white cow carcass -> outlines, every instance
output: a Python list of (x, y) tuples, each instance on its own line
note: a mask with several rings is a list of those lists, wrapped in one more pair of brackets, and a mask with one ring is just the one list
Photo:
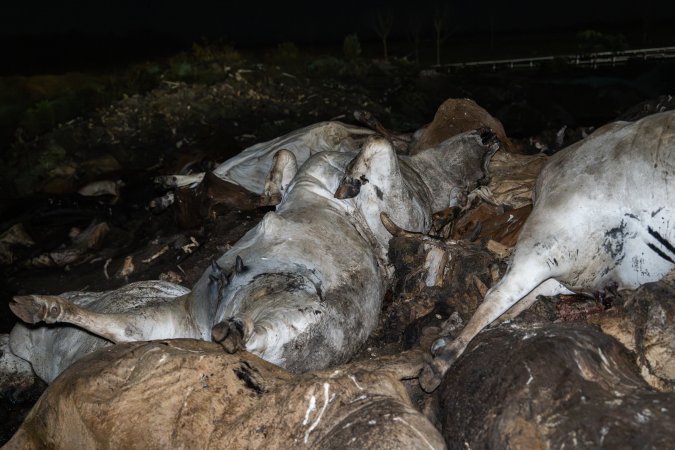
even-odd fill
[[(380, 212), (387, 212), (407, 226), (414, 222), (418, 231), (428, 231), (433, 210), (450, 206), (484, 178), (487, 161), (499, 144), (492, 133), (483, 130), (458, 135), (415, 157), (397, 157), (391, 145), (384, 139), (374, 138), (368, 141), (360, 153), (324, 152), (313, 155), (294, 173), (293, 155), (285, 150), (278, 151), (268, 178), (269, 186), (282, 186), (278, 206), (212, 265), (189, 292), (175, 292), (164, 301), (147, 302), (144, 295), (126, 293), (132, 299), (129, 306), (119, 302), (107, 310), (98, 310), (94, 303), (78, 305), (64, 296), (16, 296), (11, 309), (26, 322), (67, 322), (88, 331), (75, 330), (57, 351), (68, 353), (68, 357), (57, 356), (51, 360), (35, 357), (46, 353), (28, 335), (33, 332), (49, 334), (56, 331), (29, 331), (10, 343), (27, 361), (48, 366), (35, 372), (49, 374), (48, 381), (91, 348), (79, 347), (77, 335), (117, 342), (174, 338), (214, 339), (230, 352), (245, 349), (293, 372), (302, 372), (321, 368), (347, 361), (364, 342), (377, 323), (382, 300), (390, 279), (386, 254), (390, 235), (380, 222)], [(353, 183), (355, 176), (361, 183), (360, 194), (352, 198), (342, 192)], [(391, 169), (387, 177), (380, 169), (380, 160), (386, 160)], [(47, 335), (39, 345), (49, 345)]]
[(617, 122), (603, 127), (587, 138), (553, 156), (543, 169), (537, 181), (534, 208), (521, 232), (507, 272), (500, 282), (488, 291), (483, 302), (462, 332), (454, 341), (438, 340), (432, 349), (436, 356), (434, 362), (425, 369), (421, 380), (426, 389), (433, 390), (444, 372), (465, 349), (470, 340), (485, 327), (504, 314), (506, 318), (514, 317), (533, 303), (538, 295), (553, 295), (570, 291), (590, 293), (607, 288), (634, 288), (644, 283), (659, 280), (675, 266), (675, 112), (666, 112), (647, 117), (635, 123)]

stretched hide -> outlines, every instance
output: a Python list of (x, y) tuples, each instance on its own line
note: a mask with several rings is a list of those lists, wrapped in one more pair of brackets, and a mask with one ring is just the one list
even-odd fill
[(286, 150), (293, 153), (299, 166), (303, 164), (310, 156), (324, 151), (353, 152), (358, 151), (365, 138), (376, 133), (370, 129), (349, 125), (335, 121), (330, 122), (322, 122), (305, 127), (269, 141), (256, 144), (243, 150), (240, 154), (227, 160), (214, 169), (213, 174), (222, 180), (240, 186), (253, 193), (262, 194), (265, 178), (272, 168), (274, 155), (280, 150)]
[(444, 449), (445, 445), (439, 433), (425, 417), (414, 409), (399, 378), (414, 376), (421, 366), (421, 356), (412, 352), (395, 360), (355, 365), (297, 377), (248, 353), (226, 354), (218, 345), (198, 341), (180, 340), (125, 344), (104, 349), (82, 359), (61, 375), (45, 392), (5, 449), (54, 448), (290, 448), (405, 448)]

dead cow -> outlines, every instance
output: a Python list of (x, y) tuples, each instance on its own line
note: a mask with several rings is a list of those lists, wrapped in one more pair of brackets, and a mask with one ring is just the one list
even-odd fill
[[(114, 311), (96, 312), (94, 308), (56, 296), (16, 296), (12, 310), (26, 322), (68, 322), (113, 342), (177, 338), (215, 339), (229, 351), (246, 349), (291, 371), (300, 372), (321, 368), (347, 361), (363, 343), (377, 323), (381, 304), (389, 279), (386, 256), (390, 236), (380, 223), (379, 214), (384, 210), (407, 226), (414, 223), (419, 231), (428, 231), (433, 210), (447, 207), (475, 186), (485, 175), (484, 166), (499, 144), (492, 133), (481, 131), (456, 136), (414, 157), (398, 160), (392, 146), (382, 139), (371, 140), (360, 153), (323, 152), (312, 156), (293, 177), (293, 154), (276, 158), (269, 181), (271, 186), (286, 186), (276, 212), (271, 212), (207, 270), (191, 291), (170, 301), (143, 305), (143, 296), (134, 297), (131, 307), (117, 302)], [(70, 358), (34, 359), (45, 351), (36, 347), (29, 331), (22, 331), (21, 341), (11, 340), (12, 348), (22, 348), (21, 356), (35, 364), (46, 364), (49, 381), (90, 347), (75, 345), (78, 339), (96, 340), (100, 338), (75, 330), (65, 345)], [(361, 182), (361, 194), (354, 199), (334, 197), (346, 185), (354, 186), (354, 176)], [(361, 179), (361, 168), (377, 167), (367, 173), (369, 180)]]
[(604, 126), (586, 139), (554, 155), (541, 172), (536, 185), (535, 206), (520, 234), (508, 271), (500, 282), (488, 291), (482, 304), (457, 339), (450, 343), (440, 338), (432, 347), (436, 360), (422, 372), (421, 381), (426, 389), (434, 390), (447, 369), (465, 349), (469, 341), (484, 328), (505, 313), (505, 318), (514, 317), (533, 303), (538, 295), (552, 295), (570, 291), (592, 293), (609, 287), (634, 288), (644, 283), (659, 280), (675, 266), (675, 188), (673, 184), (675, 169), (675, 112), (667, 112), (647, 117), (635, 123), (619, 122)]
[(248, 353), (229, 355), (212, 343), (187, 340), (124, 344), (101, 350), (78, 361), (50, 386), (5, 448), (9, 449), (76, 448), (373, 448), (444, 449), (445, 444), (441, 435), (427, 419), (413, 407), (400, 379), (414, 377), (422, 366), (421, 354), (409, 353), (399, 357), (361, 363), (297, 377)]

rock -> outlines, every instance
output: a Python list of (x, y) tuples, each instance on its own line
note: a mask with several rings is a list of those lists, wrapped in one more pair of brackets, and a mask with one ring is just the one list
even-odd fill
[(27, 267), (32, 267), (42, 268), (49, 267), (63, 267), (74, 264), (80, 263), (93, 258), (93, 250), (97, 250), (101, 248), (107, 235), (110, 231), (110, 227), (107, 223), (93, 221), (84, 231), (77, 228), (71, 228), (69, 235), (71, 241), (71, 245), (63, 245), (58, 249), (48, 252), (43, 253), (25, 262)]
[(471, 99), (447, 99), (438, 109), (432, 122), (426, 126), (420, 134), (415, 136), (416, 140), (412, 144), (410, 154), (414, 155), (424, 150), (435, 146), (451, 137), (464, 132), (486, 127), (490, 128), (504, 145), (509, 148), (510, 142), (501, 123)]
[(25, 230), (23, 224), (17, 223), (8, 229), (0, 235), (0, 265), (10, 265), (16, 258), (13, 249), (14, 246), (18, 246), (29, 247), (34, 245), (35, 243)]
[(527, 328), (504, 327), (480, 334), (467, 351), (447, 372), (436, 395), (438, 406), (437, 414), (442, 424), (442, 433), (451, 448), (602, 448), (621, 449), (670, 447), (675, 440), (675, 394), (656, 392), (640, 378), (633, 363), (633, 357), (615, 340), (589, 325), (575, 324), (554, 324)]
[(80, 195), (90, 197), (97, 197), (106, 196), (110, 199), (108, 203), (115, 204), (119, 200), (120, 192), (120, 187), (124, 187), (124, 183), (120, 180), (113, 181), (111, 180), (102, 180), (89, 183), (82, 187), (77, 191)]
[(200, 341), (175, 340), (131, 343), (103, 349), (80, 360), (63, 373), (45, 392), (6, 448), (84, 448), (103, 447), (126, 448), (371, 448), (446, 448), (442, 437), (429, 421), (412, 406), (400, 378), (415, 376), (422, 366), (421, 353), (409, 352), (398, 358), (386, 358), (293, 377), (286, 371), (246, 352), (227, 354), (217, 344)]
[(82, 162), (79, 166), (79, 172), (86, 176), (91, 177), (117, 171), (123, 168), (114, 156), (107, 154), (105, 154), (99, 157)]

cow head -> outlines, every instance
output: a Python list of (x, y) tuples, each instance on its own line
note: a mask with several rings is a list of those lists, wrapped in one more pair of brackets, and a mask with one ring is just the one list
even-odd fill
[(400, 179), (400, 173), (397, 155), (390, 142), (381, 136), (374, 136), (369, 138), (363, 148), (346, 168), (344, 177), (335, 193), (335, 198), (340, 199), (352, 198), (359, 194), (362, 186), (368, 183), (372, 185), (380, 198), (387, 185)]

